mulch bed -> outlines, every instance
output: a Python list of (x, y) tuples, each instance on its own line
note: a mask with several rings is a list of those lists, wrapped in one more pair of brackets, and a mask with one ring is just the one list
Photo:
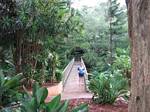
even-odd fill
[(88, 104), (89, 110), (89, 112), (128, 112), (128, 105), (127, 104), (122, 102), (120, 103), (121, 102), (114, 104), (116, 105), (108, 105), (96, 104), (90, 99), (72, 99), (74, 100), (70, 100), (69, 105), (69, 110), (72, 110), (70, 109), (79, 105), (79, 104), (84, 103)]

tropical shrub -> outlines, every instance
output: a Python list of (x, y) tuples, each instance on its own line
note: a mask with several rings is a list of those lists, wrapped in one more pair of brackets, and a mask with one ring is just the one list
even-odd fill
[(10, 76), (10, 77), (14, 75), (15, 73), (15, 66), (13, 65), (14, 64), (9, 61), (9, 60), (5, 60), (5, 64), (4, 62), (3, 65), (2, 64), (0, 68), (2, 69), (3, 74), (7, 75), (5, 76)]
[[(49, 102), (47, 103), (45, 103), (45, 99), (47, 98), (48, 94), (48, 90), (46, 88), (42, 87), (40, 87), (38, 83), (35, 83), (33, 87), (32, 95), (28, 94), (28, 91), (27, 94), (25, 96), (24, 100), (22, 101), (21, 110), (23, 112), (41, 112), (39, 111), (48, 112), (67, 112), (68, 106), (69, 101), (65, 101), (61, 103), (61, 95), (56, 96), (56, 97)], [(80, 105), (80, 106), (73, 109), (72, 112), (87, 112), (88, 110), (87, 105), (85, 104), (84, 104)]]
[[(68, 112), (68, 107), (69, 101), (62, 101), (61, 103), (61, 95), (59, 95), (53, 98), (50, 102), (46, 103), (45, 100), (46, 99), (48, 95), (48, 91), (47, 88), (41, 87), (40, 86), (38, 83), (34, 83), (33, 88), (32, 94), (31, 94), (26, 90), (25, 86), (24, 89), (26, 92), (23, 94), (22, 92), (22, 97), (20, 97), (18, 104), (14, 107), (11, 105), (5, 105), (7, 106), (3, 108), (0, 108), (0, 112)], [(74, 108), (71, 112), (87, 112), (88, 110), (87, 104), (81, 104), (81, 105)], [(14, 83), (14, 79), (15, 81), (14, 77), (13, 80), (6, 83), (6, 85), (8, 85)], [(6, 101), (10, 101), (10, 100), (12, 96), (8, 98), (7, 97)], [(12, 94), (14, 95), (14, 93), (13, 89), (11, 92), (13, 92)], [(12, 88), (13, 84), (12, 86), (8, 86), (11, 88)], [(2, 105), (0, 105), (0, 107), (4, 106)], [(13, 98), (13, 102), (15, 101)], [(16, 82), (18, 82), (17, 80)]]
[(122, 71), (126, 70), (130, 70), (131, 68), (131, 57), (130, 59), (129, 55), (126, 50), (118, 48), (117, 47), (116, 52), (117, 52), (115, 58), (113, 65), (113, 68), (115, 69), (124, 70)]
[(20, 88), (20, 84), (19, 82), (21, 78), (21, 75), (17, 75), (13, 77), (9, 78), (11, 77), (5, 77), (1, 72), (0, 74), (0, 108), (10, 105), (12, 104), (10, 103), (14, 103), (18, 101), (19, 101), (19, 100), (21, 96), (22, 95), (18, 92), (19, 86)]
[(84, 52), (83, 58), (87, 68), (92, 68), (90, 69), (95, 68), (95, 64), (96, 65), (98, 61), (98, 57), (96, 53), (93, 51), (89, 51), (85, 53)]
[(90, 80), (89, 87), (90, 91), (94, 93), (93, 98), (92, 98), (96, 103), (100, 103), (104, 104), (108, 103), (109, 104), (113, 104), (119, 95), (120, 95), (127, 92), (127, 88), (128, 82), (127, 84), (127, 79), (122, 76), (119, 71), (117, 71), (113, 74), (112, 74), (109, 72), (104, 72), (99, 74), (92, 79)]
[(63, 71), (59, 69), (56, 69), (56, 79), (59, 83), (62, 79), (62, 73)]
[(128, 78), (129, 85), (131, 85), (130, 81), (131, 79), (131, 59), (129, 55), (128, 50), (117, 48), (116, 50), (116, 54), (115, 59), (113, 63), (112, 68), (114, 70), (120, 70), (122, 74)]

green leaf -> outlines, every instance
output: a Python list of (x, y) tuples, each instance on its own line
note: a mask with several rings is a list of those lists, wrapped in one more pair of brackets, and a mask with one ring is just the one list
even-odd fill
[(66, 101), (58, 107), (56, 111), (57, 112), (67, 112), (69, 101)]
[(0, 86), (4, 85), (4, 84), (6, 81), (4, 75), (3, 76), (2, 71), (0, 71)]
[(52, 112), (60, 105), (61, 95), (56, 96), (53, 100), (52, 98), (52, 101), (47, 104), (47, 109), (48, 111), (46, 112)]
[(36, 97), (36, 92), (40, 87), (40, 86), (36, 81), (33, 85), (32, 94), (33, 92), (33, 97)]
[(22, 108), (24, 111), (29, 112), (36, 112), (37, 106), (36, 108), (36, 104), (35, 106), (36, 102), (35, 98), (33, 98), (28, 102), (23, 103)]
[(7, 82), (3, 85), (9, 89), (11, 89), (17, 87), (18, 87), (19, 83), (17, 79), (13, 78), (12, 79), (7, 81)]
[(37, 90), (36, 95), (38, 104), (44, 103), (45, 100), (48, 94), (48, 92), (47, 88), (41, 88)]
[(72, 112), (88, 112), (88, 105), (86, 104), (81, 104), (81, 105), (73, 109)]

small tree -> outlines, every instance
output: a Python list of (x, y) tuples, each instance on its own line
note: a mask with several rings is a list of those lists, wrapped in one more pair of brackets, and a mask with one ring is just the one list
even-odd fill
[(109, 25), (109, 43), (110, 59), (110, 64), (112, 65), (115, 49), (116, 45), (114, 44), (116, 44), (116, 40), (120, 38), (125, 32), (124, 27), (125, 22), (126, 24), (125, 19), (125, 11), (121, 8), (119, 2), (118, 4), (118, 0), (109, 0), (108, 3), (109, 4), (108, 11), (108, 16), (107, 14)]

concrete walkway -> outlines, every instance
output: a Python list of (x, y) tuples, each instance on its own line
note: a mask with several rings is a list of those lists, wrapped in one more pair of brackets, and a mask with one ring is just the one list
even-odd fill
[(86, 93), (85, 87), (84, 76), (83, 78), (79, 78), (78, 74), (78, 70), (77, 69), (80, 64), (79, 62), (75, 62), (68, 78), (66, 83), (64, 87), (64, 89), (62, 93), (62, 100), (66, 99), (70, 99), (85, 98), (92, 98), (92, 94), (87, 92)]

